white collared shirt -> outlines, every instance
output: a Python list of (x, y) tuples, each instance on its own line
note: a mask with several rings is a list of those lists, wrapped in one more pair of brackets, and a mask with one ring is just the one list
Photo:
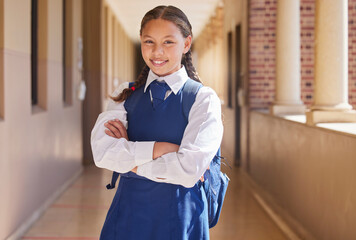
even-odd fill
[[(99, 115), (91, 134), (91, 145), (95, 164), (99, 167), (122, 173), (130, 171), (137, 166), (137, 174), (157, 182), (163, 182), (182, 185), (186, 187), (192, 187), (199, 179), (208, 167), (211, 161), (215, 155), (221, 143), (223, 132), (223, 127), (221, 117), (221, 107), (220, 100), (212, 88), (203, 86), (198, 92), (189, 114), (188, 121), (178, 152), (169, 153), (152, 160), (153, 152), (154, 142), (139, 142), (128, 141), (123, 138), (118, 139), (108, 136), (105, 132), (106, 127), (104, 125), (108, 120), (119, 119), (127, 129), (127, 113), (124, 105), (125, 101), (119, 103), (112, 100), (108, 103), (107, 110)], [(159, 77), (150, 71), (145, 85), (144, 92), (150, 84), (153, 80), (164, 81), (168, 84), (171, 90), (166, 92), (166, 97), (170, 94), (175, 94), (181, 89), (188, 78), (184, 65), (180, 70), (168, 76), (163, 77)], [(127, 82), (120, 85), (113, 95), (118, 95), (124, 89), (128, 87), (129, 83)]]

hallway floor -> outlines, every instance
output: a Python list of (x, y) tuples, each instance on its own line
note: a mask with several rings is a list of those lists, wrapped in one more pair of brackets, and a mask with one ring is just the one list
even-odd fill
[[(94, 240), (99, 239), (100, 231), (116, 189), (110, 191), (106, 190), (105, 186), (109, 181), (111, 177), (111, 172), (91, 166), (85, 168), (82, 175), (55, 202), (30, 229), (22, 239), (50, 239), (77, 240)], [(231, 179), (226, 199), (223, 207), (223, 211), (218, 224), (211, 231), (211, 240), (283, 240), (287, 239), (256, 201), (250, 192), (249, 187), (245, 178), (238, 168), (232, 168), (234, 169), (225, 171)]]

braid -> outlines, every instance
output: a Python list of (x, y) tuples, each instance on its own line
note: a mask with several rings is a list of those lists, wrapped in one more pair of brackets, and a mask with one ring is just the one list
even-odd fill
[(184, 64), (187, 71), (189, 77), (194, 80), (201, 83), (200, 77), (199, 76), (194, 66), (193, 65), (192, 58), (192, 54), (190, 49), (183, 57), (182, 60), (183, 66)]
[[(149, 68), (145, 63), (145, 65), (141, 72), (139, 76), (136, 80), (133, 85), (133, 87), (137, 89), (145, 84), (149, 73)], [(115, 97), (112, 97), (110, 98), (117, 102), (121, 102), (125, 100), (132, 94), (134, 90), (131, 88), (125, 88), (119, 95)]]

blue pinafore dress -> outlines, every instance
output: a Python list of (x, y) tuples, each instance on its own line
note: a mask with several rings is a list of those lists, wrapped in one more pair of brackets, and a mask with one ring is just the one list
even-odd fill
[[(180, 185), (155, 182), (130, 172), (121, 175), (118, 188), (106, 218), (101, 234), (100, 239), (105, 240), (209, 240), (209, 228), (206, 195), (199, 181), (191, 188), (186, 188)], [(144, 92), (143, 86), (135, 90), (131, 96), (126, 100), (124, 105), (127, 112), (128, 128), (128, 136), (131, 141), (149, 141), (168, 142), (180, 145), (188, 120), (183, 102), (187, 94), (194, 94), (194, 99), (198, 90), (190, 93), (191, 89), (198, 89), (190, 86), (198, 83), (193, 80), (189, 79), (175, 96), (173, 92), (159, 105), (153, 108), (150, 97), (150, 91)]]

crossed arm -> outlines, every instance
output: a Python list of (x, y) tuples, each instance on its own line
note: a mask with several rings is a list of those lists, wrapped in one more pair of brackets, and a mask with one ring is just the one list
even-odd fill
[[(105, 131), (106, 134), (117, 139), (124, 138), (127, 140), (129, 140), (128, 138), (127, 131), (125, 127), (118, 119), (114, 119), (107, 122), (103, 125), (107, 128)], [(162, 156), (163, 155), (172, 152), (178, 152), (179, 146), (179, 145), (167, 142), (156, 142), (154, 143), (153, 154), (152, 159), (155, 159)], [(136, 173), (137, 171), (137, 167), (136, 167), (131, 170), (131, 171)]]
[[(116, 138), (125, 138), (127, 141), (128, 139), (127, 131), (125, 127), (118, 119), (113, 119), (115, 120), (110, 120), (103, 125), (106, 127), (105, 133), (110, 136)], [(167, 142), (155, 142), (153, 150), (153, 154), (152, 158), (155, 159), (162, 156), (163, 155), (172, 152), (178, 152), (179, 148), (179, 145)], [(130, 170), (135, 173), (137, 173), (137, 166)], [(200, 181), (204, 181), (204, 176), (205, 175), (201, 176)]]
[[(91, 143), (94, 161), (96, 166), (118, 172), (123, 173), (134, 171), (139, 175), (154, 181), (181, 185), (185, 187), (192, 187), (196, 182), (204, 173), (217, 151), (220, 145), (222, 137), (223, 129), (221, 118), (221, 111), (220, 100), (213, 90), (207, 87), (202, 87), (196, 96), (196, 100), (191, 109), (187, 125), (180, 145), (151, 141), (128, 141), (126, 132), (127, 122), (127, 113), (123, 102), (109, 101), (107, 110), (99, 115), (91, 134)], [(111, 121), (118, 119), (116, 123)], [(104, 126), (108, 122), (108, 127)]]

